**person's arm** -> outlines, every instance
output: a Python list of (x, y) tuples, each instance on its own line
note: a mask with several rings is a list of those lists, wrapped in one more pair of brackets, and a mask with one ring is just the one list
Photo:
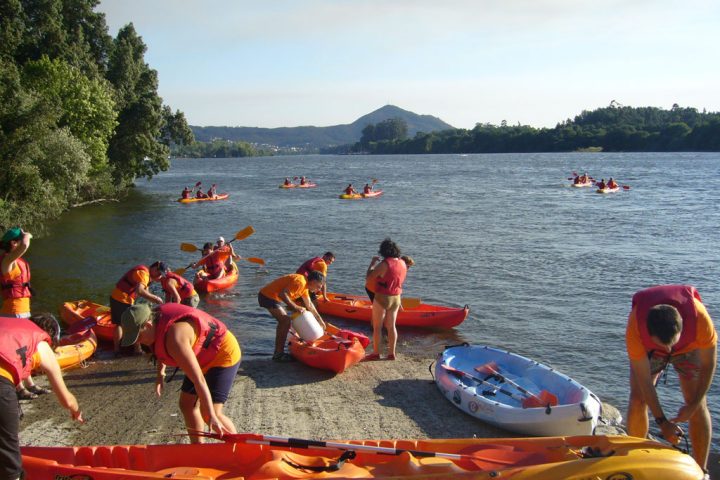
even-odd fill
[(164, 382), (166, 366), (161, 362), (157, 361), (157, 372), (155, 384), (156, 388), (156, 394), (159, 398), (161, 396), (164, 389)]
[(307, 309), (312, 313), (319, 323), (324, 330), (326, 330), (327, 326), (318, 312), (315, 307), (307, 292), (305, 292), (301, 297), (304, 304)]
[(10, 252), (5, 255), (0, 266), (0, 272), (4, 275), (8, 275), (12, 269), (13, 263), (25, 253), (28, 249), (30, 245), (30, 241), (32, 238), (32, 234), (28, 232), (23, 232), (22, 240), (19, 246)]
[(366, 274), (366, 279), (375, 279), (385, 274), (387, 270), (387, 264), (381, 261), (380, 257), (374, 256), (371, 261)]
[(137, 295), (146, 299), (151, 302), (158, 304), (164, 304), (163, 299), (149, 291), (147, 287), (143, 284), (139, 284), (137, 288)]
[(305, 308), (295, 303), (294, 299), (290, 298), (290, 296), (287, 288), (285, 288), (279, 295), (281, 299), (290, 309), (299, 312), (301, 315), (305, 310)]
[(201, 413), (204, 420), (211, 429), (220, 434), (228, 433), (216, 415), (213, 406), (212, 398), (200, 366), (192, 349), (192, 345), (195, 340), (195, 334), (192, 326), (186, 322), (177, 322), (170, 327), (165, 339), (167, 352), (177, 363), (179, 367), (193, 384), (199, 400)]
[[(665, 417), (656, 392), (651, 373), (650, 362), (646, 357), (638, 360), (630, 359), (631, 376), (633, 375), (639, 388), (642, 398), (647, 405), (651, 413), (654, 418), (663, 418)], [(674, 420), (666, 420), (659, 425), (664, 438), (675, 445), (679, 440), (679, 436), (683, 433), (679, 426), (677, 426)]]
[(173, 279), (168, 279), (167, 286), (170, 291), (166, 291), (166, 300), (175, 303), (181, 303), (181, 297), (177, 289), (177, 282)]
[(699, 369), (697, 387), (692, 398), (685, 402), (680, 408), (676, 416), (671, 421), (675, 423), (686, 422), (697, 410), (705, 398), (712, 382), (716, 367), (717, 359), (717, 345), (710, 348), (698, 350), (699, 358)]
[(76, 397), (68, 390), (62, 377), (61, 370), (54, 353), (47, 342), (40, 342), (37, 347), (40, 357), (40, 365), (46, 374), (52, 389), (61, 405), (66, 409), (70, 411), (72, 418), (81, 423), (85, 423)]
[(239, 255), (235, 253), (233, 246), (229, 243), (227, 245), (229, 248), (231, 255), (231, 257), (235, 260), (240, 260), (242, 257)]

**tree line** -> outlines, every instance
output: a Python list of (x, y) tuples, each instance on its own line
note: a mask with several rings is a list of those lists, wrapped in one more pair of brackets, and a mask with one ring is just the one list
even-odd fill
[[(584, 111), (579, 115), (558, 124), (553, 128), (535, 128), (524, 125), (509, 126), (505, 121), (500, 126), (487, 123), (479, 123), (472, 129), (453, 129), (430, 133), (418, 132), (413, 138), (407, 138), (400, 125), (381, 125), (389, 121), (366, 127), (360, 141), (354, 144), (324, 149), (322, 153), (420, 154), (441, 153), (506, 153), (565, 152), (586, 150), (615, 152), (624, 151), (720, 151), (720, 113), (699, 112), (696, 108), (683, 108), (676, 104), (669, 110), (653, 107), (628, 107), (612, 102), (609, 106), (591, 111)], [(401, 119), (393, 119), (392, 123), (402, 123)], [(379, 131), (384, 133), (379, 136), (375, 134)]]
[(124, 26), (113, 39), (109, 34), (104, 14), (95, 11), (99, 0), (0, 0), (0, 226), (21, 225), (26, 228), (37, 228), (73, 205), (103, 198), (116, 198), (126, 192), (136, 178), (150, 177), (169, 168), (170, 145), (192, 143), (193, 137), (183, 113), (164, 105), (158, 94), (158, 74), (145, 61), (146, 45), (131, 24)]

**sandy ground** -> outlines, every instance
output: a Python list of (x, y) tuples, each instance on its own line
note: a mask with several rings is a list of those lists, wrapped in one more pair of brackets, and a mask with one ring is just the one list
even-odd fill
[[(310, 368), (300, 363), (278, 364), (263, 356), (244, 358), (225, 410), (239, 431), (301, 438), (324, 439), (503, 437), (517, 436), (487, 425), (466, 415), (450, 404), (436, 388), (428, 368), (434, 358), (402, 356), (398, 360), (361, 363), (339, 375)], [(78, 398), (87, 421), (84, 425), (75, 424), (50, 394), (28, 402), (22, 402), (24, 417), (20, 434), (21, 444), (51, 446), (188, 442), (177, 403), (182, 373), (166, 386), (165, 394), (159, 399), (154, 393), (154, 367), (143, 357), (128, 357), (109, 360), (105, 351), (86, 368), (68, 371), (64, 375), (69, 388)], [(612, 406), (604, 405), (610, 418), (618, 414)], [(711, 463), (719, 471), (718, 458), (715, 454)], [(37, 382), (47, 386), (47, 380), (40, 377)], [(617, 433), (610, 428), (604, 433)]]

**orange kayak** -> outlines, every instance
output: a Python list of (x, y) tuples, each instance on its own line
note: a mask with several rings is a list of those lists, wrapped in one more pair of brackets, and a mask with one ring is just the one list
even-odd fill
[(201, 198), (181, 198), (176, 201), (183, 203), (191, 203), (205, 201), (217, 201), (227, 199), (230, 195), (227, 193), (223, 193), (217, 195), (213, 197)]
[(109, 307), (86, 300), (64, 302), (60, 310), (60, 316), (67, 326), (71, 326), (90, 317), (95, 319), (96, 323), (92, 328), (96, 335), (100, 340), (113, 341), (113, 334), (116, 327), (111, 322), (111, 316)]
[(61, 369), (67, 369), (82, 365), (84, 361), (93, 355), (97, 348), (97, 337), (91, 328), (88, 328), (83, 331), (78, 333), (61, 337), (60, 341), (54, 352)]
[(25, 446), (21, 448), (23, 469), (30, 480), (50, 480), (77, 478), (100, 480), (172, 478), (176, 480), (353, 478), (434, 479), (462, 479), (485, 480), (500, 478), (519, 480), (657, 479), (698, 480), (703, 479), (703, 472), (690, 456), (663, 444), (649, 440), (623, 436), (595, 436), (520, 438), (399, 440), (361, 440), (342, 443), (239, 434), (236, 442), (220, 443), (159, 445), (58, 447)]
[[(452, 328), (462, 323), (466, 318), (469, 312), (469, 308), (466, 304), (465, 308), (440, 306), (421, 303), (419, 305), (405, 307), (398, 312), (396, 324), (400, 326), (405, 326), (435, 328)], [(320, 297), (317, 306), (319, 313), (342, 318), (370, 322), (372, 313), (372, 302), (365, 296), (328, 293), (328, 300)]]
[(307, 342), (294, 335), (290, 336), (290, 353), (299, 361), (311, 367), (332, 371), (336, 373), (341, 373), (351, 366), (359, 362), (365, 356), (365, 348), (369, 343), (368, 337), (360, 333), (347, 330), (341, 330), (331, 324), (327, 324), (326, 334), (313, 342)]
[(207, 293), (230, 288), (237, 283), (239, 276), (238, 266), (234, 263), (232, 263), (233, 269), (224, 276), (218, 279), (214, 279), (200, 278), (202, 279), (195, 278), (193, 284), (196, 290), (197, 291)]

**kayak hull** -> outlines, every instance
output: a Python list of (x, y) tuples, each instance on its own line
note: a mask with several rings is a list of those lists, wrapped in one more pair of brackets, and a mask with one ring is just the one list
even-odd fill
[(345, 194), (340, 194), (339, 197), (340, 199), (351, 200), (359, 200), (363, 198), (363, 194), (347, 194), (343, 193)]
[[(464, 412), (485, 422), (513, 432), (538, 436), (575, 435), (589, 435), (593, 433), (601, 414), (601, 403), (593, 393), (579, 383), (547, 366), (513, 353), (486, 346), (472, 346), (465, 344), (445, 349), (438, 357), (435, 368), (435, 380), (439, 389), (450, 402)], [(528, 391), (537, 394), (546, 391), (557, 397), (557, 404), (550, 407), (542, 406), (531, 408), (523, 408), (523, 401), (530, 398), (508, 382), (489, 377), (486, 370), (480, 372), (475, 368), (489, 365), (504, 376)]]
[(112, 324), (110, 311), (109, 307), (86, 300), (79, 300), (66, 302), (61, 306), (60, 313), (61, 318), (67, 326), (71, 326), (89, 317), (94, 319), (96, 323), (92, 328), (98, 339), (112, 342), (116, 326)]
[[(426, 328), (452, 328), (459, 325), (466, 319), (469, 312), (469, 306), (462, 308), (441, 306), (422, 303), (418, 305), (401, 309), (397, 314), (396, 326), (402, 326)], [(328, 299), (320, 298), (316, 307), (320, 313), (346, 319), (370, 322), (372, 315), (372, 303), (368, 298), (363, 296), (332, 293), (328, 292)]]
[(92, 329), (86, 329), (86, 331), (60, 338), (60, 345), (56, 347), (54, 352), (59, 365), (61, 369), (68, 369), (80, 366), (89, 358), (94, 354), (97, 348), (97, 338)]
[(362, 194), (363, 198), (373, 198), (378, 197), (383, 195), (383, 191), (381, 190), (377, 190), (379, 191), (372, 191), (368, 193), (364, 193)]
[(187, 198), (185, 199), (181, 198), (176, 201), (183, 203), (192, 203), (208, 201), (215, 201), (224, 200), (229, 197), (229, 193), (223, 193), (215, 196), (211, 198), (210, 197), (206, 198)]
[(230, 288), (236, 284), (239, 278), (238, 266), (233, 263), (233, 270), (222, 277), (218, 279), (211, 279), (203, 278), (201, 279), (195, 278), (193, 284), (196, 290), (197, 291), (203, 293), (209, 293)]
[(301, 188), (301, 189), (305, 188), (305, 189), (309, 188), (313, 188), (317, 187), (317, 184), (313, 183), (308, 183), (303, 185), (299, 184), (295, 184), (287, 185), (283, 184), (279, 185), (279, 188), (284, 189), (288, 189)]
[(576, 184), (574, 183), (570, 185), (575, 188), (579, 188), (592, 187), (594, 183), (590, 182), (586, 182), (584, 183), (579, 183)]
[[(393, 439), (342, 441), (341, 445), (353, 444), (356, 457), (341, 463), (337, 459), (348, 447), (338, 448), (314, 446), (308, 448), (253, 444), (247, 442), (229, 443), (55, 447), (27, 446), (21, 448), (23, 468), (28, 478), (35, 480), (55, 480), (61, 478), (83, 478), (101, 480), (171, 478), (177, 480), (202, 479), (209, 480), (251, 478), (257, 479), (328, 478), (383, 478), (406, 479), (414, 478), (435, 479), (461, 478), (479, 480), (502, 478), (545, 480), (567, 479), (616, 478), (643, 480), (670, 478), (677, 480), (701, 480), (704, 473), (691, 457), (663, 444), (649, 440), (623, 436), (573, 436), (575, 437), (397, 440)], [(397, 455), (381, 455), (368, 450), (380, 448), (405, 450)], [(438, 452), (442, 454), (461, 455), (460, 459), (429, 455), (424, 452)], [(311, 472), (305, 466), (326, 467), (326, 471)]]
[(603, 194), (613, 193), (619, 191), (619, 187), (614, 187), (616, 188), (608, 188), (598, 189), (597, 188), (596, 193)]
[(369, 343), (368, 337), (360, 333), (347, 330), (342, 330), (329, 324), (325, 335), (313, 342), (306, 342), (294, 335), (290, 335), (289, 346), (290, 353), (299, 361), (309, 366), (320, 369), (327, 370), (337, 373), (341, 373), (361, 360), (365, 354), (365, 348)]

